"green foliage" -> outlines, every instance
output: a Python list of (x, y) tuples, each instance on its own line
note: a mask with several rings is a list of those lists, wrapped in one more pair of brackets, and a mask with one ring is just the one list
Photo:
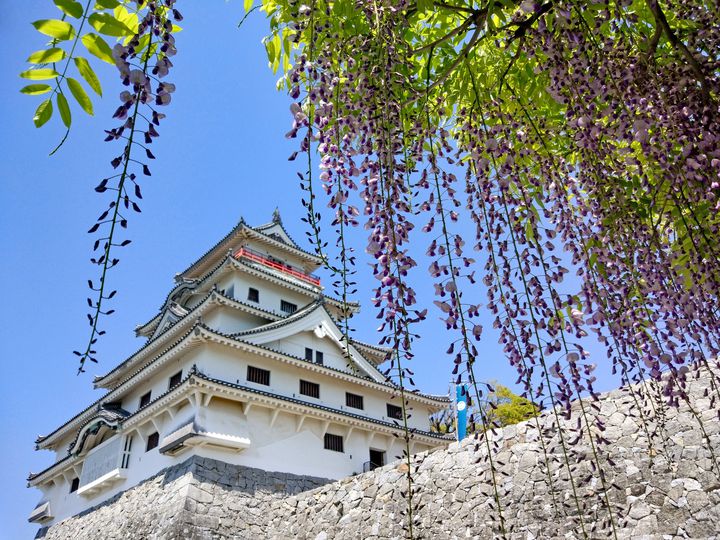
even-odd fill
[(39, 128), (47, 122), (51, 117), (53, 113), (53, 108), (51, 99), (47, 99), (40, 103), (40, 104), (36, 110), (33, 120), (35, 126)]
[(55, 95), (58, 108), (61, 118), (63, 122), (66, 127), (70, 127), (71, 123), (71, 113), (68, 102), (63, 93), (59, 93)]
[(88, 19), (88, 21), (93, 28), (100, 33), (105, 35), (119, 37), (130, 36), (133, 34), (132, 30), (121, 21), (109, 13), (93, 13)]
[[(485, 402), (479, 405), (489, 426), (502, 427), (515, 424), (532, 418), (539, 413), (539, 409), (529, 400), (514, 393), (506, 386), (496, 384), (492, 385), (493, 391), (489, 393)], [(432, 420), (432, 430), (441, 433), (454, 433), (456, 420), (454, 410), (450, 409), (442, 412)], [(480, 409), (476, 406), (471, 406), (468, 415), (467, 433), (472, 433), (483, 429), (480, 419)]]
[(67, 80), (67, 84), (72, 94), (78, 103), (85, 112), (90, 115), (94, 115), (92, 103), (84, 89), (78, 81), (72, 78), (68, 77)]
[(38, 69), (33, 69), (27, 70), (21, 73), (20, 76), (27, 79), (34, 80), (42, 80), (53, 79), (59, 77), (60, 75), (56, 70), (49, 68), (40, 68)]
[(485, 409), (489, 422), (502, 426), (512, 425), (530, 419), (538, 414), (538, 408), (531, 402), (527, 399), (514, 393), (508, 388), (502, 385), (497, 385), (489, 397), (488, 403)]
[(22, 94), (23, 93), (29, 95), (40, 95), (48, 92), (52, 90), (51, 86), (47, 84), (32, 84), (24, 87), (20, 90)]
[(102, 96), (102, 90), (100, 82), (97, 76), (87, 60), (81, 57), (76, 57), (74, 60), (80, 74), (92, 89), (100, 96)]
[(60, 48), (55, 47), (45, 50), (40, 50), (33, 53), (28, 57), (27, 62), (34, 64), (39, 64), (54, 63), (63, 59), (66, 55), (65, 51)]
[(83, 36), (81, 40), (83, 44), (89, 52), (101, 60), (114, 66), (114, 61), (112, 57), (112, 50), (103, 38), (93, 33), (90, 33)]
[(35, 28), (41, 33), (61, 41), (70, 40), (74, 38), (76, 34), (74, 27), (70, 23), (60, 20), (55, 19), (51, 20), (39, 20), (32, 23)]
[(83, 7), (79, 2), (72, 0), (54, 0), (54, 4), (64, 13), (69, 16), (75, 18), (81, 18), (84, 12)]

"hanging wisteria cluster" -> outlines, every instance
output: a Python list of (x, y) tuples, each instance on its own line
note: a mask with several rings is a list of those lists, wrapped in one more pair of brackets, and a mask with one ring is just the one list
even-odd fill
[[(555, 412), (554, 432), (542, 442), (545, 455), (559, 452), (565, 463), (545, 463), (550, 486), (563, 476), (573, 491), (556, 511), (575, 515), (578, 534), (614, 534), (616, 521), (625, 518), (609, 505), (611, 486), (604, 476), (604, 424), (592, 413), (594, 389), (598, 359), (591, 359), (583, 344), (590, 333), (605, 346), (611, 368), (630, 389), (650, 447), (663, 446), (662, 410), (667, 406), (687, 405), (704, 434), (701, 415), (683, 389), (688, 376), (717, 377), (712, 370), (703, 370), (720, 351), (717, 313), (720, 272), (716, 246), (720, 153), (718, 134), (718, 86), (719, 30), (704, 2), (660, 5), (654, 0), (588, 8), (572, 2), (523, 3), (505, 12), (499, 7), (438, 2), (410, 4), (388, 1), (356, 3), (356, 11), (342, 11), (336, 3), (291, 4), (271, 14), (303, 46), (285, 78), (293, 98), (294, 134), (305, 128), (299, 151), (320, 156), (322, 182), (332, 219), (347, 226), (364, 222), (378, 286), (374, 295), (386, 341), (394, 350), (388, 375), (404, 386), (410, 382), (413, 332), (410, 325), (427, 314), (416, 310), (411, 275), (417, 255), (409, 249), (411, 237), (425, 238), (438, 309), (447, 327), (456, 381), (468, 381), (477, 401), (487, 389), (478, 380), (477, 343), (484, 329), (476, 322), (482, 303), (476, 291), (482, 289), (509, 362), (515, 367), (528, 399)], [(595, 496), (606, 511), (604, 520), (587, 519), (592, 503), (577, 495), (591, 478), (573, 478), (574, 465), (589, 457), (600, 484)], [(492, 450), (488, 470), (494, 487), (499, 535), (506, 535)], [(578, 417), (575, 431), (561, 430), (561, 417)], [(310, 223), (318, 223), (322, 214), (314, 192)], [(463, 217), (472, 219), (475, 238), (464, 238)], [(692, 31), (680, 37), (669, 21), (680, 20)], [(717, 410), (718, 381), (712, 380), (711, 406)], [(317, 250), (327, 252), (318, 233)]]
[[(297, 159), (312, 243), (335, 277), (335, 291), (346, 303), (354, 290), (357, 246), (351, 245), (349, 229), (364, 226), (368, 236), (363, 249), (371, 258), (382, 343), (391, 349), (386, 375), (399, 384), (404, 427), (408, 537), (415, 537), (413, 474), (405, 393), (414, 387), (412, 362), (418, 324), (432, 309), (446, 325), (453, 380), (468, 383), (470, 398), (479, 404), (487, 393), (477, 342), (492, 334), (478, 322), (482, 310), (488, 312), (507, 359), (532, 406), (550, 410), (548, 428), (535, 418), (555, 513), (575, 527), (578, 537), (611, 536), (626, 517), (609, 503), (614, 486), (603, 472), (607, 464), (605, 427), (594, 412), (596, 371), (607, 366), (630, 391), (651, 454), (664, 451), (664, 409), (686, 405), (709, 446), (703, 419), (708, 417), (684, 390), (689, 377), (710, 377), (712, 393), (704, 396), (720, 419), (720, 384), (715, 367), (720, 346), (720, 260), (716, 240), (720, 223), (720, 33), (715, 6), (703, 0), (629, 0), (617, 3), (584, 3), (573, 0), (500, 2), (426, 0), (265, 0), (262, 4), (272, 27), (265, 46), (273, 69), (285, 66), (282, 80), (291, 96), (292, 127), (287, 137), (298, 139)], [(173, 85), (159, 80), (172, 68), (174, 1), (135, 2), (136, 31), (118, 34), (116, 23), (128, 24), (127, 2), (97, 0), (97, 13), (83, 15), (99, 31), (126, 38), (111, 51), (93, 38), (84, 43), (93, 55), (115, 63), (125, 87), (116, 116), (123, 124), (108, 131), (108, 140), (125, 140), (124, 150), (111, 164), (122, 171), (97, 186), (115, 196), (90, 232), (110, 230), (96, 242), (102, 274), (96, 300), (89, 299), (92, 337), (80, 360), (92, 360), (104, 300), (105, 274), (118, 260), (111, 257), (116, 225), (127, 226), (122, 208), (139, 210), (136, 170), (151, 173), (132, 151), (149, 148), (162, 115), (154, 108), (169, 103)], [(496, 462), (495, 422), (479, 407), (475, 445), (487, 449), (483, 481), (492, 488), (492, 514), (499, 538), (507, 536), (501, 472)], [(428, 260), (436, 298), (433, 307), (418, 306), (414, 284), (421, 260)], [(61, 41), (78, 37), (59, 21), (39, 21), (38, 30)], [(586, 342), (596, 338), (607, 350), (607, 363), (589, 356)], [(320, 225), (327, 214), (336, 239), (328, 243)], [(582, 477), (575, 472), (582, 461), (590, 462), (594, 475)], [(35, 115), (41, 126), (49, 117), (47, 99)], [(51, 91), (50, 85), (31, 85), (22, 90), (30, 94)], [(78, 16), (77, 7), (63, 0), (64, 12)], [(49, 75), (39, 68), (27, 71), (29, 79)], [(345, 349), (349, 350), (350, 326), (345, 318)], [(59, 58), (53, 48), (37, 58)], [(67, 107), (58, 84), (58, 106)], [(570, 431), (562, 419), (575, 419)]]

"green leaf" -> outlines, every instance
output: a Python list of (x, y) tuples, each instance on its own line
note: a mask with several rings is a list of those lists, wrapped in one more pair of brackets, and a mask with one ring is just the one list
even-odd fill
[(96, 0), (96, 8), (98, 7), (104, 9), (113, 9), (117, 7), (117, 6), (121, 4), (116, 0)]
[(72, 94), (75, 98), (83, 110), (88, 114), (92, 116), (94, 114), (93, 109), (92, 103), (87, 94), (81, 85), (77, 80), (67, 77), (67, 84)]
[(69, 40), (75, 38), (75, 29), (70, 23), (55, 19), (50, 20), (39, 20), (32, 23), (35, 28), (41, 33), (60, 40)]
[(244, 0), (244, 8), (246, 12), (249, 12), (253, 5), (254, 1), (255, 0)]
[(60, 115), (63, 122), (66, 127), (70, 127), (71, 123), (71, 112), (66, 98), (62, 93), (58, 93), (56, 97), (57, 104)]
[(40, 103), (40, 104), (36, 110), (33, 121), (37, 129), (38, 128), (45, 124), (51, 117), (53, 112), (53, 108), (52, 103), (50, 99), (47, 99)]
[(114, 61), (112, 55), (112, 50), (102, 37), (92, 33), (90, 33), (83, 36), (81, 40), (83, 44), (91, 54), (108, 63), (114, 65)]
[(40, 64), (57, 62), (63, 59), (66, 55), (64, 50), (60, 48), (52, 48), (45, 50), (40, 50), (33, 53), (28, 57), (27, 61), (34, 64)]
[(132, 30), (112, 15), (108, 13), (93, 13), (88, 19), (88, 21), (99, 33), (117, 37), (128, 36), (133, 35)]
[(82, 5), (80, 3), (73, 0), (54, 0), (54, 4), (64, 13), (69, 16), (76, 18), (81, 18), (84, 12)]
[(116, 7), (113, 11), (114, 16), (116, 20), (117, 20), (129, 28), (133, 34), (137, 33), (138, 27), (138, 17), (136, 13), (131, 13), (123, 6), (121, 5)]
[(80, 74), (93, 90), (100, 96), (102, 96), (102, 88), (99, 79), (86, 59), (81, 57), (77, 57), (73, 59)]
[(32, 80), (42, 80), (53, 79), (59, 76), (59, 73), (53, 69), (47, 68), (42, 68), (38, 69), (32, 69), (21, 72), (20, 75), (21, 77)]
[(21, 93), (29, 95), (38, 95), (43, 94), (49, 92), (52, 88), (49, 84), (32, 84), (24, 87), (20, 90)]

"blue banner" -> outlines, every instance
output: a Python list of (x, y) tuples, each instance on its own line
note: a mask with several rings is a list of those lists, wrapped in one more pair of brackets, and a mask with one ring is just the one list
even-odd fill
[(467, 407), (468, 401), (467, 386), (463, 384), (456, 386), (456, 428), (457, 440), (460, 441), (465, 438), (467, 430)]

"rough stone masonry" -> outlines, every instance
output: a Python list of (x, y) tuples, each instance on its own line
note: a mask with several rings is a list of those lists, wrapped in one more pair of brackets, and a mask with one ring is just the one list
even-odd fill
[[(605, 485), (592, 463), (593, 449), (585, 432), (574, 445), (573, 434), (583, 413), (577, 401), (571, 420), (561, 419), (565, 433), (562, 442), (551, 410), (530, 421), (500, 429), (486, 439), (469, 438), (461, 443), (412, 457), (414, 538), (440, 539), (503, 538), (522, 539), (622, 538), (626, 539), (720, 538), (720, 477), (715, 460), (720, 457), (720, 425), (712, 396), (716, 393), (706, 376), (689, 384), (690, 403), (673, 410), (639, 396), (640, 388), (616, 390), (603, 395), (593, 408), (587, 400), (583, 405), (588, 417), (599, 418), (605, 427), (601, 434), (608, 442), (597, 447)], [(336, 482), (230, 465), (211, 459), (192, 457), (95, 508), (38, 532), (37, 538), (54, 539), (296, 539), (392, 539), (406, 537), (406, 463), (399, 462)], [(496, 487), (503, 520), (495, 502)]]

